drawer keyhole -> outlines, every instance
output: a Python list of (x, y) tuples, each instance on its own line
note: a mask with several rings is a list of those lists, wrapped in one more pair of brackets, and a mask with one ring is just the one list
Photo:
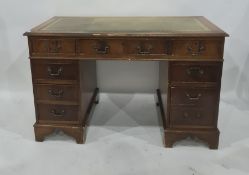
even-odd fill
[(62, 98), (64, 93), (64, 91), (59, 89), (55, 90), (56, 89), (49, 89), (48, 92), (50, 96), (57, 98)]

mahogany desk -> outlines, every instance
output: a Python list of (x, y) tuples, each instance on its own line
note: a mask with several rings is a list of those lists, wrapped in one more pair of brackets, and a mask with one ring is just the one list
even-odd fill
[(160, 65), (159, 86), (156, 91), (158, 98), (158, 103), (163, 121), (165, 140), (165, 147), (171, 147), (177, 141), (189, 137), (196, 137), (208, 143), (211, 149), (217, 149), (219, 140), (219, 131), (217, 126), (222, 69), (224, 41), (227, 34), (203, 17), (53, 17), (53, 18), (25, 33), (28, 39), (36, 114), (36, 121), (34, 125), (36, 141), (43, 141), (44, 137), (52, 133), (55, 129), (59, 129), (76, 139), (77, 143), (83, 143), (85, 139), (86, 128), (92, 106), (98, 103), (98, 89), (96, 85), (96, 60), (158, 60)]

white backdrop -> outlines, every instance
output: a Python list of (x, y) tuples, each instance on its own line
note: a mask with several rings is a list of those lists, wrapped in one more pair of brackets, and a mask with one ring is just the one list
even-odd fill
[[(249, 1), (245, 0), (210, 0), (206, 1), (196, 0), (124, 0), (76, 0), (72, 1), (66, 0), (45, 0), (41, 1), (27, 0), (18, 1), (12, 0), (5, 1), (1, 0), (0, 3), (0, 53), (1, 57), (0, 68), (0, 92), (5, 94), (24, 91), (31, 92), (31, 79), (28, 58), (28, 50), (26, 37), (21, 36), (24, 32), (53, 16), (57, 15), (72, 16), (158, 16), (171, 15), (175, 16), (184, 15), (197, 15), (206, 17), (230, 34), (230, 37), (226, 39), (224, 59), (225, 59), (222, 84), (222, 97), (238, 97), (243, 100), (249, 99), (247, 67), (249, 66), (249, 42), (247, 33), (249, 30)], [(117, 91), (152, 92), (157, 86), (158, 66), (157, 62), (98, 62), (98, 84), (102, 91)]]

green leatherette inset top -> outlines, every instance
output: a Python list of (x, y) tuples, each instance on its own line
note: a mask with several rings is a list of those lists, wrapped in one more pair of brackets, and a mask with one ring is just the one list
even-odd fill
[(32, 29), (27, 35), (44, 34), (67, 34), (71, 35), (76, 34), (88, 35), (121, 36), (132, 35), (136, 36), (145, 35), (143, 34), (154, 36), (172, 36), (176, 35), (179, 36), (200, 35), (227, 36), (227, 34), (223, 31), (211, 23), (203, 17), (54, 17), (46, 22)]

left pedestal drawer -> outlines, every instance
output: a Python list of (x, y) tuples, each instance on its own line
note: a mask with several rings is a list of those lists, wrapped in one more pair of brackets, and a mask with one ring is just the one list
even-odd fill
[(77, 124), (79, 120), (79, 107), (76, 105), (61, 105), (43, 104), (37, 104), (37, 112), (39, 123), (48, 123), (46, 122), (53, 123), (66, 123)]
[[(64, 60), (63, 61), (53, 60), (47, 59), (49, 60), (33, 60), (35, 59), (31, 60), (31, 64), (33, 80), (34, 83), (42, 83), (46, 82), (50, 83), (57, 83), (70, 82), (77, 82), (78, 78), (79, 67), (78, 66), (78, 61)], [(62, 82), (57, 82), (57, 80), (61, 81)]]
[(36, 94), (36, 100), (39, 101), (58, 101), (62, 102), (63, 101), (67, 101), (71, 102), (78, 103), (79, 99), (79, 97), (78, 86), (74, 85), (67, 85), (41, 84), (38, 84), (34, 85), (34, 90)]

